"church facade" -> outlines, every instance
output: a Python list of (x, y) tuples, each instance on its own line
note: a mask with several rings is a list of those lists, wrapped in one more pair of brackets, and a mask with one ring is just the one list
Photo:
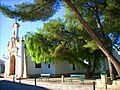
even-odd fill
[(26, 70), (24, 64), (25, 66), (25, 60), (24, 62), (25, 58), (24, 60), (24, 54), (22, 53), (23, 51), (24, 44), (22, 42), (19, 38), (19, 34), (18, 36), (19, 32), (19, 27), (21, 26), (17, 23), (14, 23), (13, 26), (12, 35), (11, 40), (12, 41), (8, 42), (7, 47), (7, 53), (8, 59), (5, 63), (5, 73), (4, 74), (6, 78), (6, 76), (15, 75), (17, 77), (27, 77), (26, 74)]

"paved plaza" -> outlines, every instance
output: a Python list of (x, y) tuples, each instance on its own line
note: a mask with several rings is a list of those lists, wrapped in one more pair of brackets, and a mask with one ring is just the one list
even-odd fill
[[(4, 84), (5, 83), (7, 82), (8, 85), (4, 85), (6, 86), (2, 88), (9, 88), (10, 90), (14, 90), (16, 90), (11, 88), (11, 89), (10, 88), (10, 86), (14, 87), (13, 86), (16, 88), (17, 86), (17, 90), (23, 89), (21, 90), (26, 90), (26, 88), (30, 89), (31, 90), (93, 90), (93, 86), (92, 84), (94, 80), (85, 80), (85, 84), (80, 84), (82, 83), (78, 80), (74, 80), (73, 83), (71, 83), (69, 82), (69, 78), (65, 78), (63, 83), (62, 81), (61, 83), (61, 78), (50, 78), (50, 79), (47, 83), (45, 79), (44, 78), (41, 82), (39, 78), (36, 79), (36, 87), (35, 84), (35, 79), (22, 79), (21, 81), (17, 80), (15, 80), (14, 84), (13, 81), (13, 80), (9, 78), (2, 78), (1, 81), (2, 79)], [(5, 89), (3, 90), (7, 90), (9, 89)], [(12, 83), (10, 83), (11, 81)]]

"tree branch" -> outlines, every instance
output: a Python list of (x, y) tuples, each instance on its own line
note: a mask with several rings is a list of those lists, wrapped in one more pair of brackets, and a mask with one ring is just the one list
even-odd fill
[(70, 9), (71, 7), (71, 9), (77, 17), (86, 30), (92, 38), (94, 40), (98, 46), (103, 52), (107, 57), (114, 65), (119, 75), (120, 75), (120, 62), (117, 60), (116, 59), (111, 53), (110, 51), (109, 53), (109, 49), (108, 51), (105, 46), (100, 39), (96, 36), (95, 32), (93, 32), (93, 30), (83, 18), (81, 14), (79, 12), (71, 2), (71, 0), (65, 0), (65, 1), (69, 7)]

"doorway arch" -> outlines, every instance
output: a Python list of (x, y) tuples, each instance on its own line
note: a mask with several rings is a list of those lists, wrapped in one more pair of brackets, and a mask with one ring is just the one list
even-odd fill
[(10, 60), (10, 75), (15, 75), (15, 66), (16, 60), (14, 55), (13, 54)]

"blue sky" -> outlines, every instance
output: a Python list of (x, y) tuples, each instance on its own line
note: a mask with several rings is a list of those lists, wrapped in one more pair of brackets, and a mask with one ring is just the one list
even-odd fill
[[(0, 56), (1, 60), (3, 58), (3, 54), (7, 55), (6, 54), (6, 46), (8, 42), (9, 41), (11, 40), (12, 32), (12, 26), (15, 21), (14, 19), (11, 19), (5, 16), (0, 12)], [(26, 34), (26, 32), (30, 31), (34, 32), (38, 29), (36, 28), (42, 28), (44, 23), (46, 23), (41, 21), (33, 22), (23, 22), (19, 21), (18, 23), (20, 24), (19, 32), (19, 36), (20, 38)], [(21, 3), (27, 1), (27, 2), (29, 1), (33, 1), (31, 0), (0, 0), (0, 4), (4, 4), (6, 5), (13, 6), (15, 4)], [(49, 19), (52, 19), (63, 18), (65, 10), (64, 8), (61, 8), (54, 16)]]

